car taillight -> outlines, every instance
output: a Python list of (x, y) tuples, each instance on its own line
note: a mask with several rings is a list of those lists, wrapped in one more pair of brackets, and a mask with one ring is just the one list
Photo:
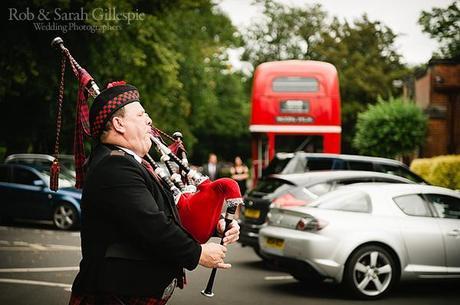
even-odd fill
[(289, 193), (284, 194), (272, 201), (272, 206), (275, 207), (281, 207), (298, 206), (302, 206), (308, 204), (309, 202), (303, 199), (296, 198), (295, 196)]
[(328, 225), (328, 222), (324, 220), (313, 218), (302, 218), (297, 222), (296, 229), (296, 230), (305, 231), (311, 231), (313, 232), (318, 231), (322, 229)]

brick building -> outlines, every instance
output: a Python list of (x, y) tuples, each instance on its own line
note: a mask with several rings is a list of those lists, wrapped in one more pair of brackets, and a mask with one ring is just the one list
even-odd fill
[(415, 101), (417, 105), (423, 109), (429, 118), (428, 129), (426, 141), (420, 152), (420, 157), (429, 157), (448, 154), (460, 154), (460, 60), (434, 60), (430, 60), (426, 69), (416, 74), (414, 78), (406, 82), (404, 89), (404, 96)]

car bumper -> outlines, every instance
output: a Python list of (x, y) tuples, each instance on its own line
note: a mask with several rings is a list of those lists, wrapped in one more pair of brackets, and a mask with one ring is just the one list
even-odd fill
[[(261, 253), (264, 255), (276, 258), (280, 260), (286, 259), (300, 262), (290, 264), (294, 266), (309, 266), (323, 278), (329, 278), (341, 283), (344, 266), (344, 262), (339, 261), (336, 257), (339, 257), (340, 241), (334, 238), (319, 234), (277, 227), (272, 227), (268, 226), (260, 230), (259, 235), (259, 245)], [(283, 246), (273, 247), (267, 243), (267, 238), (275, 238), (283, 241)], [(306, 273), (310, 273), (309, 268), (302, 267)]]
[(258, 237), (259, 239), (259, 233), (260, 229), (265, 227), (266, 225), (267, 224), (257, 225), (253, 224), (249, 224), (242, 222), (239, 223), (240, 227), (240, 234), (239, 239), (238, 241), (243, 245), (252, 247), (257, 249), (259, 246)]

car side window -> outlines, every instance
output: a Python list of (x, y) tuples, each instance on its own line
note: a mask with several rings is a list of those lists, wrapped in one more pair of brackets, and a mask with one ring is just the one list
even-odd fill
[(332, 198), (327, 195), (318, 198), (320, 199), (311, 205), (320, 209), (347, 211), (354, 212), (371, 213), (371, 200), (369, 196), (365, 193), (360, 191), (352, 191), (344, 189), (331, 193)]
[(40, 180), (40, 177), (39, 177), (34, 173), (24, 168), (14, 168), (13, 173), (13, 177), (12, 182), (15, 183), (29, 185), (34, 185), (34, 181), (36, 180)]
[(333, 170), (347, 169), (346, 162), (344, 160), (338, 159), (334, 159), (334, 161), (332, 167)]
[(369, 171), (373, 171), (373, 166), (371, 162), (353, 161), (348, 161), (349, 167), (349, 169), (354, 170), (360, 170)]
[(307, 164), (307, 168), (311, 171), (328, 170), (332, 169), (334, 160), (329, 158), (308, 158)]
[(428, 207), (428, 205), (424, 198), (419, 194), (412, 194), (410, 195), (406, 195), (400, 196), (393, 198), (394, 201), (397, 205), (406, 215), (424, 217), (433, 217)]
[(456, 219), (460, 219), (460, 199), (451, 196), (436, 194), (425, 194), (428, 201), (432, 206), (440, 218), (445, 218)]
[(403, 177), (417, 183), (424, 183), (425, 181), (407, 169), (406, 168), (397, 166), (384, 164), (380, 164), (376, 163), (375, 166), (377, 171), (381, 172), (395, 175)]
[(9, 182), (9, 171), (7, 166), (2, 166), (4, 167), (0, 167), (0, 182)]

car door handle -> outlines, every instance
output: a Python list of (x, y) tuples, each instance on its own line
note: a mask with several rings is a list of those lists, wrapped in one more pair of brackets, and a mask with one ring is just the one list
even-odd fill
[(460, 235), (460, 229), (455, 229), (447, 233), (448, 236), (451, 236), (456, 237)]

